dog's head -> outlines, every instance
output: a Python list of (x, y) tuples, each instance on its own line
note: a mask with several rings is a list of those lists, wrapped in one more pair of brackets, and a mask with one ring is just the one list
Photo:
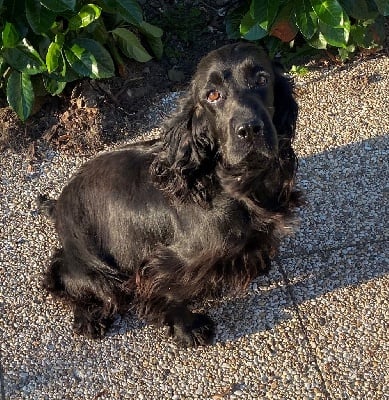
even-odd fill
[(196, 101), (195, 120), (209, 123), (210, 133), (221, 147), (221, 153), (224, 163), (232, 165), (236, 164), (249, 154), (253, 152), (269, 156), (276, 154), (278, 149), (277, 131), (273, 122), (274, 112), (274, 92), (275, 76), (271, 62), (262, 50), (253, 45), (241, 43), (231, 46), (225, 46), (218, 50), (212, 52), (202, 59), (192, 82), (192, 90)]
[[(297, 105), (293, 97), (291, 84), (280, 72), (268, 57), (264, 51), (253, 44), (245, 43), (230, 44), (211, 52), (200, 61), (190, 86), (175, 115), (165, 124), (164, 153), (160, 154), (158, 165), (159, 171), (167, 177), (180, 176), (183, 184), (191, 191), (204, 191), (207, 183), (203, 178), (211, 175), (211, 170), (215, 168), (216, 162), (227, 167), (234, 167), (248, 160), (256, 159), (258, 163), (267, 163), (271, 160), (291, 156), (291, 142), (294, 136), (297, 113)], [(167, 168), (174, 174), (166, 174)], [(181, 188), (176, 179), (175, 186)]]

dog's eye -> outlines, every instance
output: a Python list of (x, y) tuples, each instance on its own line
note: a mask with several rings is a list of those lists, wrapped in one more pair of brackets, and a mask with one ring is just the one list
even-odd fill
[(266, 76), (261, 75), (259, 76), (258, 77), (256, 81), (257, 85), (261, 87), (266, 86), (268, 82), (268, 80)]
[(211, 103), (213, 103), (221, 99), (221, 93), (219, 91), (215, 90), (211, 90), (207, 95), (207, 101)]

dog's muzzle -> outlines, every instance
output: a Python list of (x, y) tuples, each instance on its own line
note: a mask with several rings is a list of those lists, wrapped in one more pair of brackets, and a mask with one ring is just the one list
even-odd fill
[(266, 122), (260, 119), (255, 119), (250, 121), (238, 124), (234, 130), (235, 134), (237, 138), (242, 141), (242, 145), (251, 146), (260, 151), (263, 150), (267, 153), (273, 154), (277, 153), (278, 148), (277, 143), (277, 138), (275, 129), (273, 125), (270, 121)]

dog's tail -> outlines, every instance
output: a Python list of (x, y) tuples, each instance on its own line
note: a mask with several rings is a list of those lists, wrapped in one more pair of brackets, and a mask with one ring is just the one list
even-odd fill
[(36, 200), (36, 203), (39, 211), (43, 214), (52, 219), (56, 218), (55, 217), (56, 204), (57, 200), (49, 198), (47, 195), (43, 194), (39, 194)]

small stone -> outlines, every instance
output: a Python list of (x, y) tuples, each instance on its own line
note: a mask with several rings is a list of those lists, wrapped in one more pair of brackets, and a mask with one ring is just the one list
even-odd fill
[(318, 321), (319, 325), (324, 326), (326, 323), (326, 319), (324, 317), (320, 317)]
[(175, 82), (181, 82), (185, 80), (185, 73), (180, 70), (173, 68), (168, 71), (168, 77), (170, 81)]

